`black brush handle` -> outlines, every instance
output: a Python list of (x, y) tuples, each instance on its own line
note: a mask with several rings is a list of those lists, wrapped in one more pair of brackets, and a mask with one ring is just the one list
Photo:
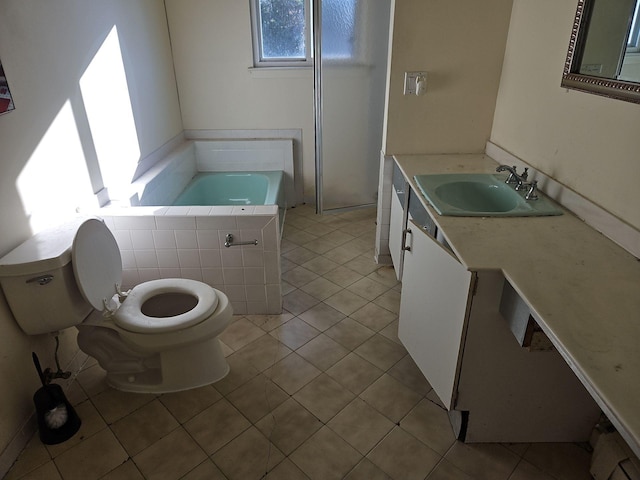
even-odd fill
[(46, 378), (43, 372), (38, 358), (35, 352), (32, 352), (32, 355), (33, 361), (39, 376), (43, 387), (47, 387)]

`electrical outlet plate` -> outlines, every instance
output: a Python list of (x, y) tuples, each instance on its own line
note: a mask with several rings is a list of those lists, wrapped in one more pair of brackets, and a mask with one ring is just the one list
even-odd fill
[(412, 72), (405, 72), (404, 85), (404, 95), (416, 95), (416, 79), (421, 76), (426, 77), (426, 71), (414, 71)]

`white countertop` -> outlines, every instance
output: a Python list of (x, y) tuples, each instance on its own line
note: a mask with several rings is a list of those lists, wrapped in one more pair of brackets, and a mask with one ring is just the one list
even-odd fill
[(402, 171), (434, 219), (461, 263), (471, 271), (500, 270), (528, 305), (543, 330), (636, 454), (640, 457), (640, 261), (566, 210), (562, 216), (501, 218), (497, 217), (455, 217), (438, 215), (424, 198), (415, 184), (413, 175), (445, 173), (477, 173), (494, 172), (497, 163), (485, 154), (470, 155), (400, 155), (395, 157)]

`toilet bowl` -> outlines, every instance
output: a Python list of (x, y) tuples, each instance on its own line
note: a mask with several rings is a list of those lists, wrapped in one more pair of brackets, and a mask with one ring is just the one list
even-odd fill
[(121, 391), (163, 393), (199, 387), (222, 379), (230, 371), (217, 337), (231, 322), (232, 308), (225, 294), (202, 282), (188, 279), (160, 279), (141, 283), (127, 292), (121, 291), (122, 267), (120, 253), (114, 237), (101, 220), (89, 217), (36, 235), (0, 259), (0, 282), (10, 307), (20, 327), (28, 334), (41, 334), (75, 326), (78, 330), (78, 344), (81, 350), (95, 358), (107, 373), (107, 383)]

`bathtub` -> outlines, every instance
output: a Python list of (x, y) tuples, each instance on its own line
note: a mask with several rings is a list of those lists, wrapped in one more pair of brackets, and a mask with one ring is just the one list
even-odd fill
[[(218, 163), (220, 154), (197, 157), (196, 151), (219, 152), (220, 148), (211, 141), (186, 142), (143, 174), (132, 185), (132, 192), (126, 202), (115, 202), (99, 210), (98, 214), (112, 231), (120, 248), (123, 264), (123, 287), (130, 288), (141, 282), (159, 278), (188, 278), (202, 281), (224, 292), (229, 298), (236, 314), (277, 314), (282, 312), (280, 253), (280, 242), (286, 203), (286, 182), (290, 175), (279, 168), (280, 161), (260, 161), (260, 154), (239, 162), (233, 160), (239, 171), (216, 171), (224, 167), (229, 170), (229, 162)], [(267, 183), (264, 200), (258, 202), (253, 197), (257, 183)], [(238, 156), (239, 146), (223, 147)], [(236, 185), (230, 191), (226, 188), (237, 181), (246, 183), (244, 187)], [(229, 233), (235, 240), (230, 247), (225, 245)], [(201, 186), (211, 182), (219, 185), (213, 188)], [(252, 146), (252, 153), (258, 150), (257, 146)], [(266, 166), (271, 168), (266, 171), (259, 171)], [(270, 158), (275, 155), (267, 148)], [(208, 198), (215, 191), (215, 199)]]

